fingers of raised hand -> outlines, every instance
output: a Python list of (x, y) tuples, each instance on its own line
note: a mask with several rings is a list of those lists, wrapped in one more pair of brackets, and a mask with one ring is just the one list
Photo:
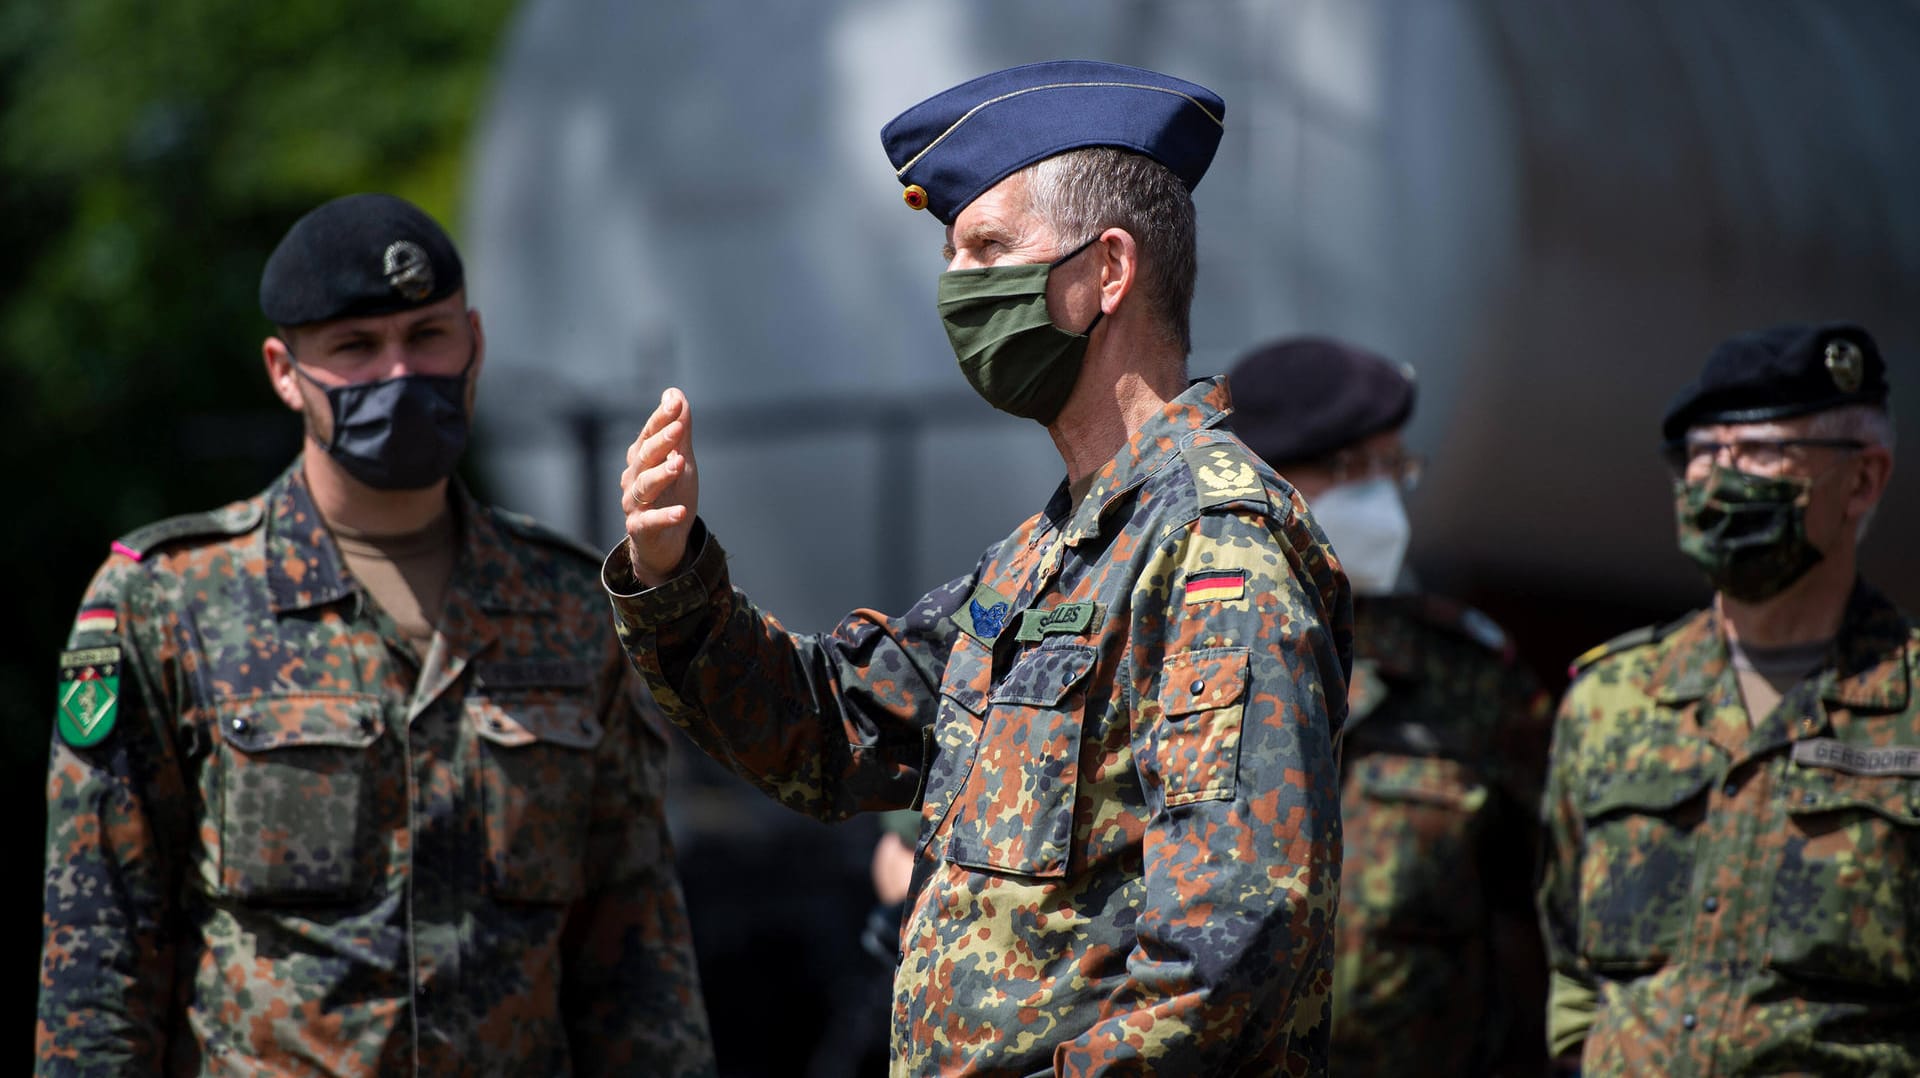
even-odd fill
[(652, 507), (680, 476), (684, 470), (685, 458), (673, 451), (660, 463), (640, 469), (629, 468), (623, 475), (622, 509), (624, 513), (631, 514)]

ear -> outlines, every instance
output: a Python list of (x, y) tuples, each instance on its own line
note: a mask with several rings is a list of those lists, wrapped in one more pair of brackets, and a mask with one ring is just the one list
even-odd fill
[(1848, 493), (1846, 508), (1847, 520), (1851, 523), (1863, 519), (1880, 501), (1884, 495), (1892, 474), (1893, 458), (1891, 451), (1884, 446), (1872, 445), (1859, 451), (1858, 458), (1860, 466), (1854, 473), (1854, 479)]
[(1124, 229), (1112, 227), (1104, 231), (1099, 238), (1100, 256), (1102, 260), (1100, 286), (1102, 311), (1111, 317), (1136, 283), (1140, 272), (1140, 250), (1134, 238)]
[(470, 373), (470, 381), (476, 381), (485, 361), (486, 351), (486, 342), (480, 313), (477, 308), (469, 308), (467, 314), (474, 341), (474, 352), (473, 367)]
[(305, 412), (305, 401), (300, 392), (299, 381), (300, 377), (294, 368), (292, 354), (285, 342), (278, 337), (268, 337), (262, 343), (262, 357), (271, 388), (286, 407), (297, 412)]

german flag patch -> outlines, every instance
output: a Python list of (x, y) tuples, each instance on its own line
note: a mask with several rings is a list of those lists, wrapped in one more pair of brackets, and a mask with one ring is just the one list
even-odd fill
[(1203, 570), (1189, 574), (1184, 585), (1186, 604), (1241, 600), (1245, 597), (1248, 572), (1244, 569), (1229, 570)]
[(117, 613), (113, 606), (91, 606), (82, 608), (77, 615), (75, 625), (76, 632), (85, 633), (100, 633), (111, 634), (117, 630)]

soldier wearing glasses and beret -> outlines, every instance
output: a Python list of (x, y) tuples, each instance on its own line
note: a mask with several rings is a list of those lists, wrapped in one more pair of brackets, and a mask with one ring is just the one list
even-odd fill
[(592, 555), (525, 518), (479, 504), (451, 476), (464, 447), (485, 345), (453, 243), (429, 216), (399, 198), (368, 193), (330, 201), (298, 219), (266, 262), (260, 309), (279, 329), (261, 348), (270, 386), (306, 427), (301, 456), (260, 496), (147, 526), (119, 539), (89, 586), (63, 654), (51, 767), (36, 1062), (39, 1075), (708, 1075), (713, 1057), (663, 814), (664, 730), (604, 619)]
[(917, 862), (900, 939), (891, 1035), (896, 1075), (1324, 1075), (1339, 844), (1335, 741), (1344, 715), (1350, 607), (1347, 585), (1298, 496), (1225, 427), (1230, 397), (1221, 379), (1187, 380), (1188, 316), (1195, 266), (1192, 196), (1223, 132), (1224, 105), (1207, 89), (1150, 70), (1069, 60), (998, 71), (935, 96), (891, 121), (881, 135), (909, 205), (948, 226), (936, 305), (965, 377), (992, 405), (1047, 426), (1067, 471), (1049, 503), (958, 577), (895, 617), (860, 609), (822, 637), (790, 635), (731, 585), (719, 541), (698, 520), (690, 402), (670, 389), (630, 449), (622, 493), (629, 537), (603, 567), (621, 634), (665, 711), (708, 751), (789, 807), (826, 819), (904, 806), (918, 810)]
[(1664, 627), (1633, 632), (1583, 655), (1557, 717), (1544, 810), (1549, 843), (1540, 903), (1552, 965), (1550, 1038), (1561, 1063), (1589, 1075), (1920, 1074), (1920, 693), (1916, 692), (1920, 639), (1913, 621), (1857, 575), (1856, 549), (1894, 468), (1886, 367), (1872, 337), (1856, 324), (1785, 325), (1735, 337), (1717, 347), (1665, 416), (1681, 551), (1701, 568), (1716, 592), (1710, 606)]
[(1402, 432), (1413, 411), (1417, 387), (1410, 369), (1343, 341), (1305, 336), (1273, 342), (1249, 352), (1229, 370), (1236, 432), (1306, 497), (1347, 572), (1354, 591), (1354, 663), (1341, 765), (1344, 863), (1336, 937), (1332, 1074), (1353, 1076), (1538, 1074), (1545, 1065), (1541, 1028), (1546, 975), (1531, 902), (1539, 835), (1536, 815), (1549, 729), (1550, 701), (1497, 624), (1470, 607), (1418, 589), (1403, 563), (1411, 532), (1401, 495), (1418, 484), (1423, 461), (1407, 451)]

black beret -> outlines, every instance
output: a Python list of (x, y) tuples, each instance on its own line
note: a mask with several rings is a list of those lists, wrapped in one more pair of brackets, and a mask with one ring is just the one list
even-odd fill
[(1233, 406), (1232, 427), (1253, 450), (1273, 465), (1320, 459), (1373, 435), (1402, 427), (1412, 413), (1416, 392), (1412, 369), (1344, 342), (1313, 336), (1271, 342), (1246, 354), (1229, 370), (1228, 379)]
[(909, 208), (928, 210), (947, 226), (961, 210), (1000, 180), (1035, 162), (1083, 147), (1113, 146), (1143, 154), (1171, 170), (1191, 191), (1207, 170), (1224, 131), (1224, 103), (1217, 94), (1200, 85), (1149, 70), (1099, 61), (1065, 60), (1022, 65), (978, 77), (914, 105), (884, 126), (880, 136)]
[(1699, 377), (1676, 395), (1664, 417), (1661, 434), (1669, 442), (1682, 438), (1690, 427), (1708, 424), (1760, 422), (1797, 416), (1852, 404), (1884, 406), (1888, 393), (1884, 361), (1874, 340), (1864, 328), (1850, 323), (1788, 324), (1738, 335), (1719, 344), (1711, 353)]
[(269, 257), (262, 274), (259, 297), (262, 313), (276, 325), (292, 327), (340, 318), (386, 314), (434, 303), (456, 292), (463, 284), (463, 266), (452, 241), (432, 217), (405, 200), (386, 194), (355, 194), (328, 201), (297, 220)]

